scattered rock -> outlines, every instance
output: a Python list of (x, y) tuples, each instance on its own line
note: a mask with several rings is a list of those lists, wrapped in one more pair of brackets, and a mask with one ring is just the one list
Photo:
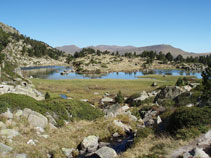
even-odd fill
[(88, 102), (88, 99), (80, 99), (80, 101), (84, 102)]
[(22, 110), (18, 110), (15, 114), (15, 117), (19, 118), (20, 117), (23, 115), (23, 111)]
[(17, 158), (27, 158), (27, 156), (24, 152), (23, 154), (18, 154), (14, 157)]
[(153, 82), (151, 86), (155, 87), (158, 86), (157, 82)]
[(99, 138), (93, 135), (92, 135), (90, 136), (89, 136), (83, 139), (82, 143), (81, 144), (82, 151), (83, 150), (90, 152), (93, 152), (97, 150), (99, 144), (98, 143)]
[(158, 126), (162, 121), (160, 117), (161, 116), (157, 116), (157, 121), (156, 122)]
[(0, 143), (0, 153), (7, 153), (13, 150), (13, 148), (2, 143)]
[(74, 150), (74, 148), (62, 148), (62, 151), (64, 155), (68, 158), (72, 158), (73, 157), (72, 153)]
[(132, 128), (128, 125), (125, 124), (120, 121), (116, 120), (113, 121), (114, 125), (115, 125), (121, 128), (126, 132), (131, 132)]
[(30, 126), (35, 127), (37, 127), (46, 128), (48, 124), (48, 119), (46, 117), (39, 113), (34, 111), (33, 111), (29, 114), (28, 119), (28, 121), (30, 125)]
[(6, 128), (6, 126), (1, 120), (0, 122), (0, 127), (1, 129)]
[(174, 86), (167, 86), (169, 87), (165, 87), (161, 89), (161, 90), (156, 96), (154, 100), (155, 102), (160, 100), (168, 98), (169, 99), (173, 99), (182, 93), (183, 93), (183, 91), (180, 87)]
[(210, 158), (209, 155), (204, 152), (202, 148), (195, 148), (194, 151), (194, 157), (192, 158)]
[(8, 137), (8, 138), (12, 138), (19, 135), (19, 132), (15, 130), (11, 129), (2, 129), (0, 132), (0, 134)]
[(9, 108), (6, 109), (8, 110), (0, 115), (0, 116), (7, 119), (12, 119), (13, 117), (13, 112), (12, 114)]
[(37, 142), (39, 141), (35, 140), (30, 139), (27, 143), (29, 145), (31, 145), (36, 146), (36, 142)]
[(191, 103), (189, 104), (187, 104), (186, 107), (193, 107), (195, 105)]
[(115, 150), (109, 147), (104, 146), (104, 147), (101, 148), (96, 151), (92, 156), (95, 157), (93, 156), (98, 156), (100, 158), (113, 158), (117, 156), (117, 154)]
[(101, 102), (102, 104), (112, 102), (114, 101), (114, 99), (107, 97), (105, 97), (101, 99)]
[(149, 98), (148, 93), (147, 95), (146, 91), (144, 91), (139, 95), (141, 96), (133, 100), (136, 101), (143, 101), (148, 98)]

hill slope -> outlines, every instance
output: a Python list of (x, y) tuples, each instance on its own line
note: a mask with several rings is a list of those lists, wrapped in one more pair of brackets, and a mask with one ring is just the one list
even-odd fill
[[(198, 56), (210, 54), (211, 53), (192, 53), (181, 50), (183, 49), (176, 48), (170, 45), (166, 45), (162, 44), (164, 45), (155, 45), (142, 47), (126, 46), (107, 45), (90, 46), (88, 46), (96, 50), (98, 49), (99, 50), (103, 51), (107, 50), (111, 52), (114, 52), (119, 51), (120, 54), (123, 54), (127, 52), (135, 52), (138, 54), (139, 54), (146, 50), (147, 51), (154, 51), (158, 52), (162, 51), (165, 54), (169, 52), (171, 52), (174, 57), (175, 57), (180, 54), (184, 57), (191, 56)], [(74, 54), (75, 51), (79, 51), (82, 49), (74, 45), (68, 45), (70, 46), (56, 47), (56, 48), (70, 54)]]

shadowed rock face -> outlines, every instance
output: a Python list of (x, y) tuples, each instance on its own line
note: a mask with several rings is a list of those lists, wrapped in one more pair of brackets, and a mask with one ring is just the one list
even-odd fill
[[(181, 49), (173, 47), (174, 46), (162, 44), (160, 45), (155, 45), (142, 47), (126, 46), (107, 45), (87, 46), (94, 49), (97, 50), (105, 51), (106, 50), (111, 52), (115, 52), (117, 51), (121, 54), (123, 54), (127, 52), (137, 52), (135, 53), (140, 54), (144, 51), (156, 51), (158, 54), (161, 50), (164, 54), (167, 54), (169, 51), (175, 57), (180, 54), (184, 57), (191, 56), (197, 56), (211, 54), (209, 53), (195, 53), (187, 52)], [(83, 48), (80, 48), (74, 45), (65, 45), (67, 46), (56, 47), (56, 48), (65, 52), (69, 54), (73, 54), (77, 51), (79, 51)]]

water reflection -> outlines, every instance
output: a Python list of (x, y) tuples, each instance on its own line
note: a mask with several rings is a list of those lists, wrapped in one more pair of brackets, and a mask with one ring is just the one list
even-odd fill
[(73, 72), (69, 73), (65, 75), (61, 75), (61, 72), (63, 72), (66, 70), (71, 70), (71, 67), (57, 66), (45, 66), (41, 67), (32, 67), (22, 68), (23, 75), (26, 77), (30, 77), (31, 76), (34, 78), (51, 79), (55, 80), (64, 79), (137, 79), (137, 76), (141, 76), (150, 74), (169, 75), (177, 76), (180, 75), (185, 76), (189, 75), (191, 76), (195, 76), (198, 78), (202, 78), (201, 73), (199, 72), (187, 72), (183, 70), (161, 70), (157, 69), (146, 72), (139, 71), (135, 72), (115, 72), (100, 74), (80, 74)]

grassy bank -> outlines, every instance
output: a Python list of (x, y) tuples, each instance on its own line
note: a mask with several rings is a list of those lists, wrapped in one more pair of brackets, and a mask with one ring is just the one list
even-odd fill
[(88, 99), (93, 102), (98, 102), (99, 100), (105, 92), (108, 92), (113, 95), (117, 94), (118, 90), (122, 91), (122, 92), (124, 96), (128, 96), (132, 94), (140, 92), (144, 90), (146, 91), (155, 89), (156, 88), (151, 86), (153, 82), (157, 82), (158, 86), (167, 85), (175, 85), (176, 82), (179, 77), (180, 76), (167, 76), (163, 77), (162, 75), (146, 75), (148, 76), (143, 76), (142, 79), (131, 80), (115, 79), (84, 79), (62, 80), (56, 80), (36, 79), (32, 79), (33, 84), (35, 84), (36, 88), (41, 91), (45, 93), (47, 91), (51, 93), (52, 97), (59, 97), (59, 94), (65, 94), (69, 97), (75, 98), (78, 99)]

